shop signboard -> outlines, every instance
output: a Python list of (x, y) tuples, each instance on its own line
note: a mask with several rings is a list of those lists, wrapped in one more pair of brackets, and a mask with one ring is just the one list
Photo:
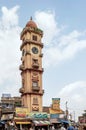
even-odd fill
[(79, 122), (82, 123), (86, 123), (86, 117), (82, 116), (79, 117)]
[(15, 109), (16, 117), (28, 117), (29, 116), (28, 109), (29, 108), (21, 107), (16, 107)]
[(52, 104), (55, 103), (56, 103), (60, 102), (60, 98), (52, 98)]
[(41, 119), (49, 118), (49, 114), (45, 113), (30, 113), (30, 117), (32, 118)]
[(50, 114), (50, 118), (54, 118), (52, 119), (56, 118), (59, 118), (59, 114)]
[(52, 98), (52, 109), (55, 110), (60, 110), (60, 98)]

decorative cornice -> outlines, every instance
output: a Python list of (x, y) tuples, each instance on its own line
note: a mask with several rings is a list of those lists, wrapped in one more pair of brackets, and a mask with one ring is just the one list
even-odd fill
[(43, 57), (43, 53), (42, 52), (39, 56), (39, 57)]
[(30, 94), (37, 95), (43, 95), (44, 94), (44, 90), (41, 91), (43, 92), (36, 92), (30, 91), (32, 92), (26, 92), (22, 93), (21, 97), (22, 96), (27, 95), (32, 95)]
[(31, 44), (35, 44), (42, 47), (43, 49), (43, 43), (40, 43), (40, 42), (27, 39), (24, 41), (23, 41), (20, 47), (20, 50), (23, 50), (21, 49), (25, 46), (23, 45)]
[(31, 71), (35, 71), (43, 73), (44, 72), (44, 68), (40, 69), (32, 68), (24, 68), (21, 73), (21, 74), (28, 71), (31, 72)]
[(29, 33), (33, 32), (41, 35), (42, 38), (43, 34), (43, 31), (41, 29), (37, 28), (25, 27), (22, 31), (20, 35), (20, 39), (22, 39), (22, 37), (25, 33), (29, 32)]

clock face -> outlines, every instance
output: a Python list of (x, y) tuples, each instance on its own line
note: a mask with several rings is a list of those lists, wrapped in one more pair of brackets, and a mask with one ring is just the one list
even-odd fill
[(32, 51), (35, 55), (36, 54), (38, 53), (38, 48), (34, 47), (33, 46)]

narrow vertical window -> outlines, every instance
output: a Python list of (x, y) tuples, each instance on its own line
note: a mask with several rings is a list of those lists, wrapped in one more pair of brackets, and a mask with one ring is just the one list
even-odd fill
[(33, 98), (33, 103), (34, 105), (38, 104), (38, 98)]
[(32, 38), (34, 41), (37, 41), (37, 36), (33, 35)]
[(33, 81), (32, 84), (33, 87), (38, 87), (38, 82), (37, 81)]
[(22, 56), (26, 55), (25, 54), (25, 50), (23, 48), (22, 52)]

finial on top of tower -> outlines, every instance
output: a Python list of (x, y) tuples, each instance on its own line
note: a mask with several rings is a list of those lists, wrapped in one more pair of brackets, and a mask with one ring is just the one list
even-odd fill
[(37, 28), (37, 27), (36, 23), (32, 20), (32, 15), (30, 18), (30, 22), (29, 20), (26, 25), (28, 27)]

